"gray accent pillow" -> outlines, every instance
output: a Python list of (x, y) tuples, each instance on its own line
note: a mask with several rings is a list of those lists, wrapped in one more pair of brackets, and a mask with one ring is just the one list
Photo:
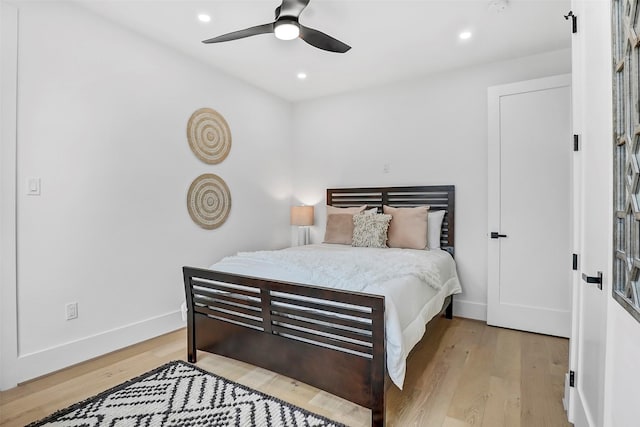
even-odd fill
[(357, 247), (363, 247), (386, 248), (387, 234), (389, 223), (392, 217), (391, 215), (379, 214), (359, 214), (353, 216), (354, 229), (353, 233), (352, 246)]

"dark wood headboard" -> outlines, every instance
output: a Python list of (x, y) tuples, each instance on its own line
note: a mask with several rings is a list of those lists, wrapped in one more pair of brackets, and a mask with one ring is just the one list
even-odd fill
[(394, 207), (412, 207), (424, 205), (429, 205), (431, 210), (446, 210), (441, 231), (441, 247), (454, 255), (455, 205), (455, 185), (449, 185), (445, 186), (423, 186), (389, 187), (347, 188), (327, 189), (326, 201), (328, 205), (339, 207), (349, 207), (360, 206), (365, 204), (370, 207), (376, 207), (382, 212), (382, 205)]

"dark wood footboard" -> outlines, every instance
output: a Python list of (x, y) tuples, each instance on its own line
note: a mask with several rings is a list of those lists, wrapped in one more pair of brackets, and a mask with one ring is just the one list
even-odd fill
[(259, 366), (314, 386), (368, 408), (372, 409), (372, 426), (384, 426), (385, 407), (384, 392), (385, 356), (384, 297), (229, 274), (184, 266), (183, 271), (188, 310), (188, 361), (196, 363), (197, 350), (203, 350)]

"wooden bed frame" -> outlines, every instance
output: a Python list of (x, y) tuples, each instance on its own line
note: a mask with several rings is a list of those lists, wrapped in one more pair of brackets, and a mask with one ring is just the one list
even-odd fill
[[(187, 319), (188, 361), (195, 363), (198, 349), (249, 363), (298, 380), (371, 409), (373, 426), (383, 426), (385, 421), (385, 337), (384, 318), (385, 302), (382, 296), (269, 280), (184, 266), (183, 271), (188, 312)], [(454, 254), (454, 186), (415, 186), (405, 187), (327, 189), (327, 204), (339, 207), (367, 206), (382, 209), (382, 205), (401, 207), (429, 205), (431, 210), (446, 210), (441, 235), (442, 249)], [(452, 317), (452, 297), (448, 297), (444, 304), (447, 319)]]

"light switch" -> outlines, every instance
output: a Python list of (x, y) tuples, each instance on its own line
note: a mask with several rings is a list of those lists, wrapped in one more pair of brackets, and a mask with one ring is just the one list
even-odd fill
[(41, 179), (38, 177), (29, 177), (27, 180), (27, 195), (31, 195), (38, 196), (41, 194)]

